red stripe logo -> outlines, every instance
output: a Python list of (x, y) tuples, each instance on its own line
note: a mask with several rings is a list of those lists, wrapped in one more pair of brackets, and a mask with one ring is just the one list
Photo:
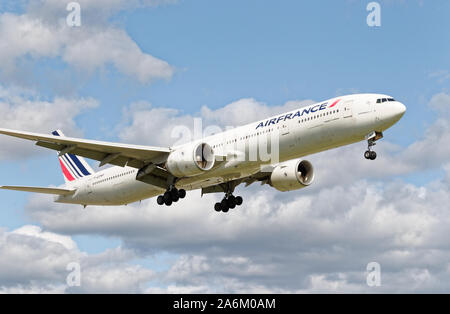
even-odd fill
[(74, 178), (73, 177), (64, 165), (61, 160), (60, 161), (59, 159), (60, 163), (64, 176), (70, 181), (74, 181)]
[(335, 101), (329, 108), (331, 108), (335, 106), (341, 99), (339, 99)]

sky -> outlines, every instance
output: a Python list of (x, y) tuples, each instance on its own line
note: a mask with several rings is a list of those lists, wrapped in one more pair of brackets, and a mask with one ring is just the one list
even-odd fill
[[(188, 192), (187, 198), (171, 207), (159, 207), (154, 199), (117, 207), (86, 207), (55, 204), (49, 196), (0, 191), (0, 293), (84, 293), (107, 292), (163, 293), (257, 293), (448, 292), (450, 288), (450, 147), (450, 77), (449, 2), (444, 0), (380, 0), (381, 26), (368, 27), (368, 1), (344, 0), (301, 1), (111, 0), (80, 0), (81, 26), (69, 27), (66, 22), (68, 1), (54, 0), (0, 1), (0, 127), (46, 133), (59, 128), (68, 136), (155, 146), (170, 146), (178, 140), (171, 135), (175, 126), (194, 127), (194, 120), (201, 118), (203, 127), (215, 125), (223, 128), (245, 124), (310, 103), (346, 94), (368, 92), (390, 94), (407, 106), (407, 113), (376, 146), (378, 159), (371, 163), (362, 158), (367, 143), (359, 143), (307, 157), (316, 169), (316, 183), (305, 189), (282, 194), (267, 186), (238, 187), (237, 194), (244, 196), (244, 205), (226, 214), (214, 213), (213, 206), (223, 195), (201, 196), (199, 191)], [(0, 136), (0, 185), (58, 186), (64, 183), (55, 153), (23, 141)], [(367, 265), (372, 262), (380, 264), (381, 285), (367, 286)], [(79, 287), (67, 284), (68, 264), (80, 264), (81, 280)]]

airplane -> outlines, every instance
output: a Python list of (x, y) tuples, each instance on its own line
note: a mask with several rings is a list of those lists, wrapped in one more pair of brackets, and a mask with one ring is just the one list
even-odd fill
[[(214, 211), (226, 213), (244, 202), (241, 196), (234, 196), (235, 188), (241, 184), (249, 185), (255, 182), (268, 185), (282, 192), (298, 190), (311, 185), (315, 177), (313, 165), (304, 156), (366, 140), (368, 147), (363, 156), (369, 160), (376, 160), (377, 154), (372, 148), (383, 136), (383, 132), (398, 122), (406, 111), (405, 105), (390, 96), (381, 94), (354, 94), (335, 98), (313, 104), (285, 113), (173, 147), (155, 147), (123, 144), (66, 137), (61, 131), (57, 130), (50, 135), (4, 129), (0, 129), (1, 134), (34, 141), (36, 145), (57, 151), (65, 183), (59, 187), (2, 186), (3, 189), (56, 195), (54, 202), (69, 204), (111, 206), (124, 205), (150, 198), (157, 197), (157, 204), (169, 206), (186, 197), (186, 191), (201, 190), (202, 195), (210, 193), (224, 193), (224, 199), (214, 205)], [(82, 157), (99, 161), (99, 167), (109, 164), (109, 168), (95, 172)], [(257, 154), (262, 150), (269, 154)], [(256, 158), (250, 158), (256, 150)]]

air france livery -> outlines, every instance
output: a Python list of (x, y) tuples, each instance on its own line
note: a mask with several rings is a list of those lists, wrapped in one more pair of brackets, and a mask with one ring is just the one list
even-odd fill
[[(366, 159), (375, 160), (377, 155), (373, 147), (387, 129), (399, 121), (407, 108), (400, 102), (389, 96), (377, 94), (355, 94), (332, 99), (242, 126), (174, 147), (155, 147), (123, 144), (66, 137), (59, 129), (50, 135), (5, 129), (0, 129), (1, 134), (29, 140), (42, 147), (57, 151), (65, 184), (59, 187), (2, 186), (3, 189), (55, 195), (55, 202), (71, 204), (112, 206), (128, 204), (156, 196), (157, 204), (168, 206), (186, 197), (186, 191), (199, 190), (203, 193), (223, 193), (224, 199), (213, 206), (216, 212), (226, 212), (243, 204), (242, 196), (234, 196), (235, 188), (242, 184), (249, 185), (255, 182), (260, 182), (282, 192), (299, 190), (312, 184), (314, 180), (314, 167), (305, 157), (312, 154), (361, 141), (367, 141), (367, 150), (363, 153)], [(109, 168), (95, 172), (83, 158), (99, 161), (99, 168), (109, 164)]]
[(325, 109), (334, 107), (340, 100), (341, 99), (339, 99), (335, 101), (328, 107), (327, 107), (328, 103), (319, 104), (312, 106), (308, 108), (304, 108), (299, 110), (294, 113), (293, 112), (282, 115), (280, 117), (267, 120), (264, 122), (260, 122), (256, 128), (256, 129), (266, 127), (272, 125), (278, 124), (281, 121), (286, 121), (286, 119), (290, 119), (288, 120), (294, 119), (297, 117), (301, 117), (304, 115), (306, 115), (320, 111), (325, 110)]

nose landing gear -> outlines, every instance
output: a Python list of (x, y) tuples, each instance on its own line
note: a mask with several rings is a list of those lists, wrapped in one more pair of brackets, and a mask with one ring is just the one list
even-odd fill
[(375, 160), (377, 158), (377, 154), (376, 152), (371, 150), (372, 147), (376, 145), (376, 143), (374, 141), (370, 140), (368, 142), (368, 150), (364, 153), (364, 157), (368, 160)]
[(375, 160), (377, 157), (377, 153), (372, 150), (372, 146), (373, 147), (378, 144), (376, 143), (375, 142), (383, 138), (383, 133), (381, 132), (373, 131), (373, 132), (366, 136), (367, 144), (367, 149), (365, 153), (364, 154), (364, 158), (371, 160)]
[(377, 154), (376, 152), (372, 150), (372, 147), (376, 145), (376, 141), (377, 141), (382, 138), (383, 138), (383, 134), (380, 132), (375, 132), (375, 131), (366, 136), (366, 137), (368, 144), (368, 148), (366, 152), (364, 153), (364, 157), (369, 160), (374, 160), (377, 158)]

